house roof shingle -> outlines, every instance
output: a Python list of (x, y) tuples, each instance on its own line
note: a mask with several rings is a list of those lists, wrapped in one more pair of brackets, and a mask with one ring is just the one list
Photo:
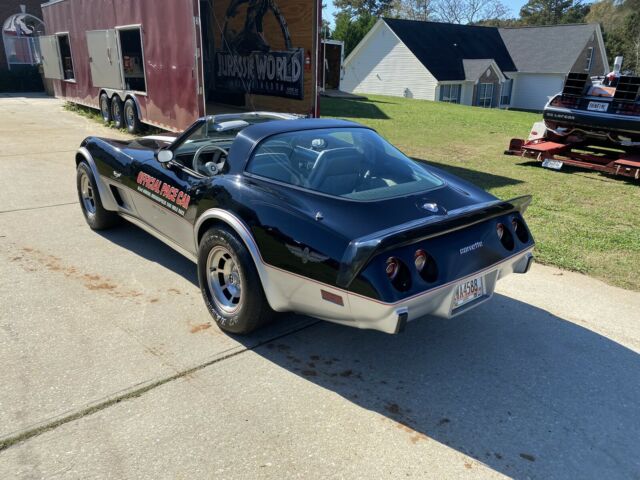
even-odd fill
[(556, 25), (552, 26), (500, 28), (384, 18), (384, 21), (415, 56), (439, 81), (472, 80), (477, 79), (476, 70), (486, 69), (490, 58), (494, 60), (502, 72), (551, 73), (569, 73), (591, 36), (596, 34), (597, 24)]
[(571, 69), (591, 36), (596, 34), (597, 24), (577, 24), (573, 25), (564, 25), (533, 27), (500, 28), (499, 32), (519, 72), (536, 73), (568, 73)]
[(385, 22), (426, 68), (440, 81), (466, 79), (463, 60), (494, 59), (499, 68), (503, 71), (515, 71), (516, 67), (497, 28), (493, 27), (476, 26), (384, 18)]

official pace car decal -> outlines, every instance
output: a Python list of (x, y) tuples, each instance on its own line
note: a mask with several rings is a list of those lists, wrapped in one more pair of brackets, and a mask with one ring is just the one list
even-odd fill
[(189, 205), (190, 201), (190, 196), (184, 192), (173, 186), (144, 172), (140, 172), (137, 177), (137, 191), (159, 203), (179, 215), (184, 216)]

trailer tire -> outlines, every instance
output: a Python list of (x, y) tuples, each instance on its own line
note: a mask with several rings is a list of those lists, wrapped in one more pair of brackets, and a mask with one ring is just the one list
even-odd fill
[(112, 118), (113, 126), (118, 129), (123, 128), (124, 122), (123, 107), (123, 103), (118, 95), (114, 95), (111, 100), (111, 114)]
[(124, 104), (124, 121), (126, 125), (127, 131), (132, 134), (135, 134), (140, 132), (142, 126), (138, 115), (137, 107), (134, 100), (132, 98), (128, 98)]
[(112, 118), (111, 111), (111, 103), (109, 98), (106, 93), (102, 93), (99, 98), (99, 104), (102, 118), (105, 124), (109, 124)]

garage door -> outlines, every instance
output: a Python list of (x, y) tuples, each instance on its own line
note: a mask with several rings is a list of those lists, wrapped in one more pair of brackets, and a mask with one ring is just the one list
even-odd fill
[(536, 110), (542, 110), (550, 97), (560, 92), (564, 82), (564, 75), (523, 74), (517, 76), (517, 80), (514, 83), (514, 89), (511, 106), (517, 108)]

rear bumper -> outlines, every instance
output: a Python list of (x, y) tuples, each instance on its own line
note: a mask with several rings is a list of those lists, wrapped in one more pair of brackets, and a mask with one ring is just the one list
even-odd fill
[[(512, 273), (527, 273), (532, 263), (533, 257), (532, 248), (508, 258), (499, 263), (468, 276), (394, 304), (387, 304), (349, 293), (349, 303), (353, 321), (328, 320), (360, 328), (373, 329), (389, 333), (398, 333), (402, 331), (406, 322), (412, 321), (428, 315), (450, 318), (466, 312), (489, 300), (493, 295), (497, 281), (501, 278)], [(482, 274), (485, 291), (484, 295), (470, 303), (453, 310), (453, 298), (457, 285), (466, 280), (473, 278)]]
[(553, 122), (563, 127), (571, 127), (580, 128), (586, 130), (597, 130), (609, 132), (616, 132), (629, 134), (640, 135), (640, 117), (636, 116), (622, 115), (592, 112), (581, 110), (547, 106), (544, 110), (543, 117), (545, 121)]

